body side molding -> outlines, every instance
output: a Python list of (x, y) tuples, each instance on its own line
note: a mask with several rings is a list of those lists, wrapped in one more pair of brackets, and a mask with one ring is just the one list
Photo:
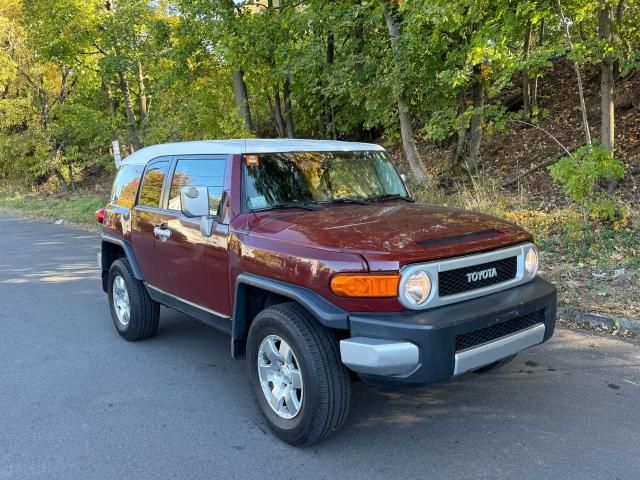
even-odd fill
[(206, 308), (170, 294), (150, 285), (145, 282), (145, 285), (152, 299), (161, 304), (181, 312), (209, 326), (213, 327), (226, 333), (231, 333), (231, 321), (229, 317), (218, 312)]

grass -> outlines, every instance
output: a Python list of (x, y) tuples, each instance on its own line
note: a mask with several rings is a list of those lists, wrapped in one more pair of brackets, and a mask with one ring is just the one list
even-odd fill
[(0, 207), (17, 210), (29, 216), (54, 220), (61, 219), (80, 225), (90, 226), (95, 225), (95, 211), (106, 205), (106, 199), (102, 196), (86, 194), (53, 195), (45, 196), (0, 190)]

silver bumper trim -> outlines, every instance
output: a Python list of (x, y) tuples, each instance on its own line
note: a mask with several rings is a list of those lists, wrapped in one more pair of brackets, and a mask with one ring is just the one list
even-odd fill
[(454, 375), (459, 375), (468, 371), (484, 366), (513, 354), (517, 353), (527, 348), (542, 342), (544, 338), (545, 328), (545, 324), (539, 324), (522, 331), (512, 334), (474, 348), (462, 351), (455, 355), (455, 362)]
[(342, 363), (352, 370), (360, 373), (391, 376), (408, 374), (416, 369), (419, 365), (419, 349), (415, 344), (408, 342), (400, 342), (364, 337), (356, 337), (340, 341), (340, 351)]

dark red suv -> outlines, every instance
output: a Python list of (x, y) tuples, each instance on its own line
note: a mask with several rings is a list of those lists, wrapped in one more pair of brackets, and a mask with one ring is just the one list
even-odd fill
[(277, 436), (294, 445), (309, 445), (343, 426), (349, 409), (352, 376), (375, 385), (420, 385), (445, 380), (465, 372), (486, 370), (505, 363), (521, 350), (548, 340), (555, 331), (556, 289), (537, 275), (538, 253), (529, 233), (504, 220), (463, 210), (416, 204), (382, 147), (370, 144), (297, 140), (231, 140), (178, 143), (147, 147), (126, 158), (116, 177), (111, 200), (104, 212), (100, 262), (104, 287), (116, 329), (127, 341), (152, 337), (158, 329), (159, 305), (169, 306), (231, 335), (230, 350), (234, 359), (246, 358), (249, 379), (266, 422)]

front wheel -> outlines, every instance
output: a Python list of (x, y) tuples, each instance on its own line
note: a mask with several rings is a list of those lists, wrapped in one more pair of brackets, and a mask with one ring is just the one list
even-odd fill
[(295, 446), (310, 445), (325, 438), (344, 424), (350, 407), (351, 385), (348, 371), (340, 361), (338, 342), (333, 333), (323, 327), (301, 306), (293, 302), (271, 306), (259, 313), (251, 325), (247, 341), (247, 366), (250, 382), (262, 413), (270, 429), (283, 441)]

